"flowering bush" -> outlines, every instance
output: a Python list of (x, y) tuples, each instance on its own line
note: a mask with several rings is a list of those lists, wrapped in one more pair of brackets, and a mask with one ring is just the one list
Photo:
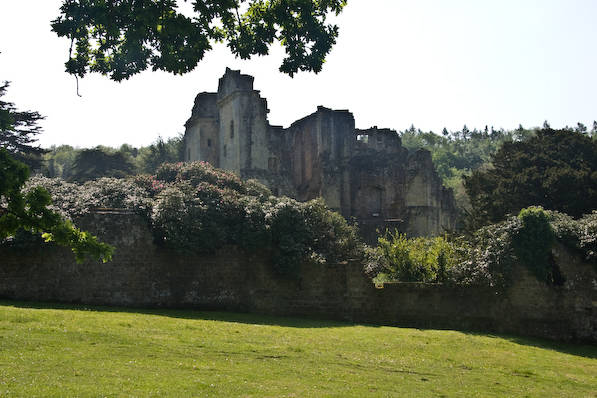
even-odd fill
[(38, 186), (45, 188), (50, 194), (53, 200), (53, 208), (68, 218), (84, 215), (93, 209), (104, 208), (125, 208), (137, 211), (142, 214), (147, 214), (151, 207), (151, 199), (147, 190), (132, 179), (104, 178), (88, 181), (83, 184), (69, 183), (57, 178), (49, 178), (38, 176), (28, 179), (23, 190), (27, 192)]
[(501, 223), (489, 225), (478, 230), (473, 235), (466, 243), (460, 247), (461, 259), (452, 269), (450, 276), (452, 281), (461, 284), (474, 284), (487, 285), (499, 288), (506, 288), (512, 281), (514, 266), (517, 260), (512, 243), (512, 237), (520, 228), (520, 220), (516, 217), (511, 217)]
[(594, 211), (576, 220), (562, 213), (554, 212), (549, 212), (552, 226), (557, 239), (564, 243), (568, 247), (581, 253), (586, 261), (592, 263), (597, 269), (597, 211)]
[(579, 226), (578, 245), (585, 255), (585, 259), (594, 263), (597, 264), (597, 211), (593, 211), (593, 212), (582, 217), (578, 222)]
[(351, 226), (339, 215), (328, 210), (320, 199), (304, 203), (287, 198), (265, 197), (263, 189), (252, 191), (243, 187), (245, 192), (255, 192), (255, 196), (244, 194), (229, 188), (223, 188), (203, 182), (194, 187), (186, 181), (177, 183), (162, 192), (156, 199), (152, 219), (158, 240), (176, 249), (198, 252), (212, 252), (226, 244), (233, 244), (247, 250), (266, 249), (271, 250), (275, 268), (280, 274), (291, 275), (296, 274), (299, 264), (307, 259), (317, 260), (322, 263), (342, 261), (358, 255), (360, 244), (355, 227)]
[(61, 180), (38, 177), (30, 180), (27, 189), (39, 185), (44, 186), (52, 195), (55, 207), (69, 217), (76, 217), (98, 208), (127, 208), (146, 216), (151, 225), (157, 242), (178, 251), (189, 253), (212, 253), (227, 244), (236, 245), (246, 250), (266, 249), (272, 252), (275, 268), (282, 274), (291, 275), (296, 273), (301, 262), (310, 259), (323, 263), (341, 261), (360, 255), (361, 244), (358, 238), (356, 227), (350, 226), (342, 216), (327, 209), (321, 199), (303, 203), (284, 197), (274, 197), (264, 185), (254, 180), (243, 182), (234, 174), (215, 168), (204, 162), (165, 164), (158, 168), (155, 176), (143, 175), (125, 179), (103, 178), (87, 182), (81, 185), (68, 183)]
[(520, 211), (519, 216), (512, 216), (502, 222), (481, 228), (474, 235), (465, 249), (464, 260), (453, 269), (452, 278), (458, 283), (481, 283), (499, 287), (507, 287), (513, 280), (513, 265), (518, 262), (525, 266), (540, 280), (550, 284), (561, 284), (564, 280), (550, 253), (553, 243), (557, 241), (578, 252), (597, 268), (597, 211), (576, 220), (562, 213), (544, 210), (540, 207), (530, 207)]
[(213, 167), (212, 165), (206, 162), (192, 162), (184, 163), (181, 162), (177, 163), (166, 163), (159, 167), (156, 173), (156, 179), (166, 182), (187, 181), (194, 186), (205, 183), (222, 188), (228, 188), (243, 193), (246, 191), (245, 185), (240, 178), (233, 173)]
[(132, 177), (132, 181), (133, 181), (135, 185), (144, 190), (148, 193), (151, 198), (153, 198), (167, 187), (166, 183), (162, 181), (157, 179), (154, 175), (142, 174)]

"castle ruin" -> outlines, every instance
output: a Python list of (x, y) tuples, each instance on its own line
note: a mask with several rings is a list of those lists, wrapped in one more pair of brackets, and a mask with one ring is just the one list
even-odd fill
[(267, 102), (253, 86), (254, 77), (227, 68), (224, 76), (220, 79), (217, 93), (200, 93), (196, 97), (191, 116), (185, 125), (185, 161), (207, 161), (216, 167), (232, 171), (244, 179), (256, 179), (268, 186), (275, 195), (285, 195), (301, 201), (322, 197), (328, 206), (348, 219), (355, 218), (366, 240), (373, 242), (376, 229), (395, 228), (412, 236), (436, 235), (455, 228), (456, 210), (452, 192), (444, 187), (433, 166), (430, 153), (424, 149), (411, 153), (401, 145), (401, 140), (396, 131), (374, 127), (366, 130), (356, 129), (353, 114), (346, 110), (333, 110), (319, 106), (316, 112), (297, 121), (287, 128), (269, 125)]

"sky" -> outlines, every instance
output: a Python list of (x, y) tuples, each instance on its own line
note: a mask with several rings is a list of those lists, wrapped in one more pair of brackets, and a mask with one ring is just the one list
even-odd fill
[(334, 109), (348, 109), (354, 114), (357, 128), (376, 126), (401, 130), (412, 126), (439, 133), (443, 127), (453, 130), (489, 126), (508, 129), (539, 126), (546, 120), (554, 127), (573, 126), (579, 121), (590, 127), (597, 116), (597, 23), (597, 0), (349, 0), (344, 12), (335, 20), (340, 28), (340, 36), (320, 74), (300, 73), (293, 78), (278, 72), (284, 52), (278, 45), (266, 56), (244, 61), (236, 59), (224, 45), (217, 45), (192, 72), (182, 76), (147, 71), (119, 84), (95, 73), (80, 80), (81, 98), (77, 96), (75, 79), (63, 71), (69, 45), (68, 39), (57, 37), (50, 29), (50, 21), (58, 16), (61, 0), (1, 0), (0, 8), (0, 81), (12, 81), (4, 100), (13, 101), (20, 110), (35, 110), (45, 116), (38, 142), (44, 147), (65, 144), (79, 147), (116, 146), (126, 143), (136, 146), (148, 145), (160, 136), (168, 138), (183, 132), (197, 93), (217, 90), (217, 83), (227, 67), (255, 76), (255, 88), (268, 100), (270, 124), (287, 126), (297, 119), (312, 113), (321, 105)]

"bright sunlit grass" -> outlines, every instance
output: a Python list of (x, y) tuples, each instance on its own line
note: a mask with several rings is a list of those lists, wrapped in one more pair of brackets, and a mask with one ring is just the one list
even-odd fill
[(407, 329), (243, 314), (163, 310), (158, 311), (73, 307), (0, 302), (0, 397), (189, 397), (193, 396), (254, 397), (386, 396), (401, 397), (597, 397), (597, 347), (558, 344), (547, 341), (447, 331)]

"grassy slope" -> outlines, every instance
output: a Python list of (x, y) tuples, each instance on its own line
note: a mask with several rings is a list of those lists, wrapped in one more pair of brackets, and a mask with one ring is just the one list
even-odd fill
[(0, 397), (62, 397), (161, 396), (184, 397), (190, 396), (297, 397), (313, 396), (498, 397), (597, 397), (597, 347), (563, 345), (536, 340), (469, 334), (458, 332), (393, 328), (249, 315), (183, 311), (151, 311), (129, 312), (125, 310), (100, 308), (31, 306), (19, 303), (0, 302)]

